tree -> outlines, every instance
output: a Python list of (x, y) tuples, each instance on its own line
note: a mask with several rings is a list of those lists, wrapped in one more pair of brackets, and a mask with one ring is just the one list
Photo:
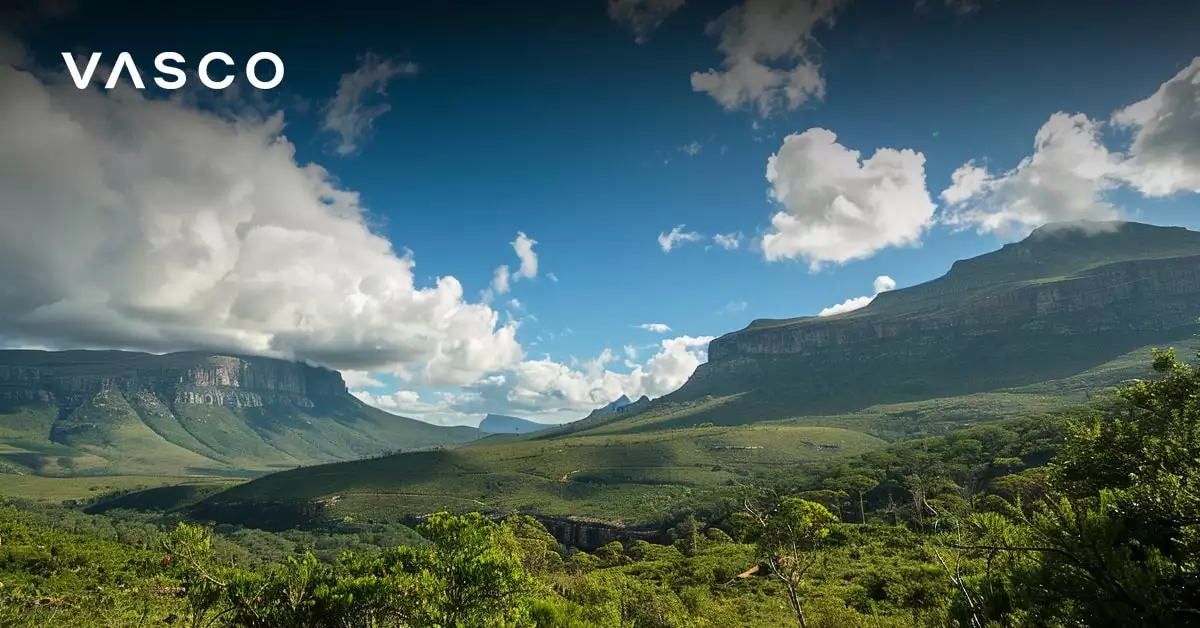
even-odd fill
[(1127, 402), (1125, 411), (1107, 420), (1091, 418), (1073, 423), (1061, 452), (1051, 461), (1048, 495), (1030, 512), (1015, 507), (1021, 533), (1002, 541), (988, 540), (986, 529), (976, 548), (990, 552), (998, 548), (1026, 555), (1030, 561), (1011, 571), (1012, 606), (1033, 617), (1038, 625), (1085, 625), (1098, 628), (1124, 626), (1164, 627), (1200, 623), (1200, 371), (1177, 361), (1173, 351), (1154, 352), (1154, 368), (1162, 377), (1121, 388), (1118, 396)]
[(802, 604), (802, 595), (805, 576), (818, 559), (816, 551), (829, 533), (829, 526), (838, 520), (826, 507), (814, 502), (791, 497), (784, 498), (770, 511), (759, 510), (753, 503), (747, 502), (746, 511), (761, 527), (756, 544), (757, 555), (772, 576), (782, 582), (787, 592), (790, 605), (801, 627), (807, 628), (807, 621)]
[(859, 523), (865, 523), (865, 511), (864, 498), (865, 494), (878, 486), (879, 482), (873, 478), (862, 474), (858, 474), (839, 479), (836, 486), (856, 496), (859, 508), (860, 519)]

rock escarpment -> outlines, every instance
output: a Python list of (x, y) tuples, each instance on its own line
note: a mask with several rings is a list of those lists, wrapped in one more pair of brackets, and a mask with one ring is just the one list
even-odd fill
[[(865, 308), (835, 316), (755, 321), (745, 329), (712, 340), (708, 360), (671, 400), (756, 391), (790, 399), (794, 408), (826, 407), (819, 403), (854, 386), (868, 395), (891, 390), (895, 395), (874, 401), (900, 400), (1023, 384), (1054, 375), (1069, 375), (1136, 347), (1191, 336), (1200, 313), (1200, 232), (1131, 223), (1044, 226), (1024, 240), (980, 257), (957, 262), (945, 276), (920, 285), (881, 294)], [(837, 409), (854, 406), (854, 396), (830, 407)]]
[(38, 400), (73, 405), (103, 390), (116, 390), (126, 393), (152, 393), (170, 404), (213, 405), (235, 407), (259, 407), (275, 404), (314, 408), (313, 397), (343, 395), (348, 392), (340, 373), (322, 368), (265, 358), (183, 353), (161, 355), (108, 351), (69, 351), (65, 352), (3, 351), (0, 355), (0, 400)]
[(259, 472), (311, 463), (354, 459), (400, 450), (418, 449), (473, 440), (479, 433), (471, 428), (445, 428), (372, 409), (349, 394), (340, 373), (323, 368), (267, 358), (193, 353), (158, 355), (116, 351), (0, 351), (0, 446), (0, 471), (57, 475), (120, 473), (190, 474), (195, 473)]

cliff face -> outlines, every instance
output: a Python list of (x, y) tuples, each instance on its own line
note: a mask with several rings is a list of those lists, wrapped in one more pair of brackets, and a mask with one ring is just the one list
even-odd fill
[(1119, 329), (1160, 331), (1194, 323), (1200, 303), (1200, 254), (1186, 257), (1114, 263), (1074, 277), (972, 291), (961, 295), (962, 301), (925, 303), (906, 294), (904, 290), (883, 294), (863, 310), (845, 315), (806, 319), (784, 324), (755, 326), (714, 339), (709, 347), (709, 361), (714, 362), (771, 354), (800, 354), (900, 338), (915, 339), (926, 335), (963, 334), (984, 334), (1014, 325), (1026, 330), (1043, 330), (1063, 334), (1084, 334)]
[[(834, 316), (755, 321), (746, 328), (711, 341), (707, 360), (681, 389), (668, 397), (674, 400), (756, 391), (787, 400), (798, 411), (858, 387), (860, 399), (891, 386), (911, 391), (879, 402), (1032, 383), (1040, 377), (1070, 375), (1133, 348), (1192, 335), (1200, 312), (1200, 232), (1128, 223), (1118, 223), (1085, 230), (1055, 227), (1041, 229), (1027, 239), (982, 256), (957, 262), (947, 275), (927, 283), (881, 294), (866, 308)], [(852, 408), (852, 399), (827, 407)]]
[(209, 405), (236, 407), (261, 407), (267, 405), (291, 405), (312, 408), (315, 397), (347, 394), (345, 383), (336, 371), (273, 359), (185, 353), (162, 355), (101, 351), (40, 352), (36, 351), (1, 351), (0, 356), (0, 400), (34, 400), (71, 405), (104, 390), (116, 390), (126, 393), (152, 393), (172, 404)]
[(115, 351), (0, 351), (0, 446), (0, 471), (46, 475), (127, 474), (256, 473), (303, 464), (355, 459), (394, 451), (440, 446), (474, 439), (478, 432), (470, 428), (445, 428), (371, 409), (348, 393), (340, 373), (326, 369), (266, 358), (188, 353), (157, 355)]

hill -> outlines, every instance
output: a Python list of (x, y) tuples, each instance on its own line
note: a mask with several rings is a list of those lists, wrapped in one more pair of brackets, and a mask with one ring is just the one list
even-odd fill
[(627, 395), (622, 394), (619, 398), (599, 408), (594, 409), (587, 417), (588, 418), (600, 415), (611, 414), (633, 403)]
[(298, 465), (353, 459), (400, 450), (419, 449), (474, 440), (479, 432), (472, 428), (446, 428), (392, 415), (367, 406), (349, 394), (339, 372), (267, 358), (187, 353), (160, 355), (115, 351), (0, 351), (0, 471), (53, 476), (138, 474), (157, 475), (253, 475)]
[(326, 514), (416, 515), (443, 509), (519, 510), (549, 517), (583, 516), (627, 524), (656, 520), (709, 488), (757, 473), (869, 450), (888, 441), (919, 437), (1006, 417), (1037, 415), (1085, 402), (1107, 387), (1150, 374), (1147, 358), (1151, 347), (1173, 345), (1184, 354), (1199, 347), (1194, 337), (1200, 312), (1200, 232), (1127, 223), (1046, 227), (993, 253), (956, 263), (943, 278), (886, 294), (864, 309), (831, 317), (762, 321), (712, 341), (709, 359), (678, 392), (531, 434), (483, 441), (447, 451), (425, 452), (288, 471), (228, 489), (199, 504), (209, 516), (235, 518), (267, 502), (289, 503)]
[(1110, 362), (1138, 348), (1177, 342), (1194, 336), (1200, 311), (1200, 232), (1134, 223), (1077, 223), (1042, 227), (1025, 239), (979, 257), (956, 262), (946, 275), (923, 284), (884, 293), (863, 309), (832, 316), (754, 321), (744, 329), (712, 340), (707, 360), (679, 390), (655, 402), (660, 404), (739, 396), (722, 410), (695, 420), (731, 423), (803, 415), (854, 412), (870, 406), (973, 394), (1071, 377)]
[(523, 434), (530, 433), (553, 427), (555, 425), (539, 423), (516, 417), (493, 414), (487, 414), (480, 424), (478, 429), (482, 432), (488, 434)]

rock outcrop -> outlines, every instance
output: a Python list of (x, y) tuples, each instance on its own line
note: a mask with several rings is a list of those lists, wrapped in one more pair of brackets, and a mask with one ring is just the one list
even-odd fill
[(368, 406), (350, 395), (340, 373), (328, 369), (268, 358), (188, 352), (160, 355), (115, 351), (0, 351), (0, 436), (0, 462), (0, 466), (43, 475), (66, 475), (106, 473), (163, 474), (257, 472), (311, 463), (355, 459), (394, 451), (431, 447), (473, 440), (479, 433), (471, 428), (447, 428), (389, 414)]
[(872, 389), (900, 388), (895, 400), (1014, 385), (1044, 377), (1046, 368), (1060, 367), (1061, 373), (1140, 346), (1192, 335), (1200, 312), (1200, 232), (1130, 223), (1045, 226), (1022, 241), (976, 258), (957, 262), (945, 276), (923, 284), (880, 294), (871, 304), (859, 310), (831, 316), (754, 321), (746, 328), (711, 341), (707, 361), (669, 401), (756, 391), (787, 399), (797, 408), (812, 406), (845, 390), (849, 382), (871, 398)]
[(343, 395), (347, 390), (340, 373), (328, 369), (266, 358), (184, 353), (161, 355), (108, 351), (78, 351), (56, 352), (28, 351), (0, 351), (0, 399), (37, 399), (72, 404), (108, 388), (127, 393), (151, 392), (174, 404), (213, 405), (236, 407), (259, 407), (274, 404), (314, 407), (313, 397)]

